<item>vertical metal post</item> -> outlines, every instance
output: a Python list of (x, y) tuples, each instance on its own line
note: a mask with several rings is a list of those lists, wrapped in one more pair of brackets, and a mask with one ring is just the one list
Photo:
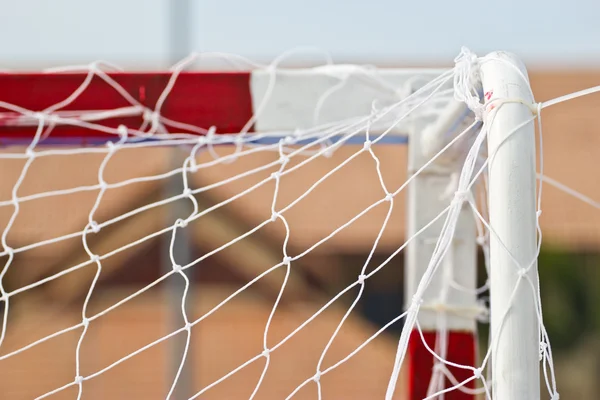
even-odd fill
[[(489, 215), (492, 231), (490, 239), (491, 319), (493, 398), (500, 400), (534, 400), (540, 398), (539, 375), (539, 323), (536, 310), (537, 286), (537, 264), (535, 260), (537, 245), (536, 214), (536, 169), (534, 121), (524, 124), (532, 115), (530, 108), (521, 102), (534, 104), (525, 68), (513, 55), (500, 52), (491, 55), (481, 65), (481, 77), (489, 108), (497, 106), (495, 115), (489, 114), (488, 150), (491, 160), (489, 167)], [(502, 104), (488, 104), (503, 99), (510, 100)], [(529, 270), (523, 269), (531, 265)]]
[[(418, 319), (426, 343), (443, 358), (460, 365), (476, 365), (476, 324), (472, 313), (463, 311), (478, 307), (474, 290), (476, 286), (476, 232), (472, 212), (466, 203), (461, 210), (454, 237), (447, 254), (422, 297), (423, 303)], [(411, 238), (434, 219), (447, 207), (453, 195), (444, 196), (453, 180), (453, 176), (463, 161), (446, 159), (442, 156), (415, 176), (408, 187), (407, 206), (407, 238)], [(416, 173), (457, 134), (461, 133), (463, 124), (459, 123), (466, 113), (466, 105), (453, 101), (435, 122), (417, 125), (412, 129), (409, 140), (408, 172), (411, 177)], [(412, 400), (422, 399), (452, 386), (440, 369), (434, 367), (437, 362), (423, 344), (419, 331), (415, 328), (411, 333), (408, 348), (409, 376), (408, 393), (404, 398)], [(407, 245), (405, 256), (405, 304), (410, 305), (428, 267), (441, 233), (445, 218), (441, 218)], [(447, 366), (459, 383), (469, 378), (473, 375), (470, 370)], [(450, 394), (438, 396), (440, 399), (473, 400), (474, 395), (456, 390)], [(451, 280), (473, 291), (467, 292), (450, 289)], [(464, 386), (473, 390), (476, 382), (470, 382)], [(449, 131), (457, 127), (457, 132)]]
[[(191, 53), (191, 0), (171, 0), (169, 4), (169, 60), (172, 65)], [(177, 274), (165, 282), (167, 309), (166, 324), (169, 333), (182, 327), (184, 323), (181, 314), (181, 301), (185, 286), (184, 280)], [(170, 348), (168, 352), (168, 374), (167, 385), (171, 385), (179, 367), (186, 343), (186, 334), (181, 334), (169, 340)], [(185, 364), (177, 383), (172, 399), (186, 399), (192, 396), (194, 371), (191, 354), (188, 354)], [(174, 246), (175, 261), (180, 265), (185, 265), (191, 261), (192, 240), (189, 227), (178, 229)], [(171, 225), (179, 218), (186, 218), (190, 213), (190, 205), (180, 200), (168, 206), (166, 224)], [(164, 191), (166, 198), (181, 194), (183, 190), (183, 184), (181, 175), (176, 175), (166, 180)], [(163, 273), (168, 273), (173, 269), (169, 254), (171, 235), (166, 233), (163, 237)], [(186, 156), (180, 148), (171, 148), (169, 166), (171, 170), (182, 166)], [(191, 283), (189, 292), (187, 296), (188, 312), (194, 299), (193, 293), (194, 283), (192, 268), (185, 271)]]
[(169, 3), (169, 61), (173, 64), (185, 57), (188, 56), (192, 48), (192, 5), (191, 0), (170, 0)]

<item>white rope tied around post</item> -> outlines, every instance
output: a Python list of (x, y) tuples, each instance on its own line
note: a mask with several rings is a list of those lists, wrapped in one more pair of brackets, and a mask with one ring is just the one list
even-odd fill
[(479, 58), (466, 47), (462, 47), (459, 55), (455, 58), (454, 79), (454, 96), (455, 100), (465, 103), (473, 112), (477, 120), (482, 121), (484, 114), (484, 107), (478, 92), (481, 86), (479, 75)]

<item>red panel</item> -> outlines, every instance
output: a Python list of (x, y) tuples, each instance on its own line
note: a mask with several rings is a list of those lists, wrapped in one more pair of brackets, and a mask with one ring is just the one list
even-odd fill
[[(218, 133), (239, 131), (252, 116), (252, 109), (250, 87), (250, 72), (238, 73), (182, 72), (178, 77), (160, 112), (166, 118), (204, 128), (215, 126)], [(4, 74), (0, 73), (0, 100), (34, 111), (41, 111), (67, 98), (84, 82), (87, 73), (66, 73)], [(150, 109), (154, 109), (158, 98), (165, 88), (171, 75), (168, 71), (157, 73), (112, 73), (108, 74), (135, 99)], [(75, 101), (61, 110), (108, 110), (131, 105), (113, 87), (95, 75), (90, 85)], [(14, 123), (19, 114), (6, 114), (6, 110), (0, 107), (0, 135), (2, 139), (30, 138), (36, 132), (34, 127), (15, 127)], [(51, 138), (71, 138), (75, 139), (106, 138), (111, 136), (94, 131), (62, 125), (55, 128), (51, 134)], [(102, 125), (113, 127), (123, 124), (135, 129), (139, 128), (142, 123), (142, 117), (128, 117), (101, 121)]]
[[(418, 330), (414, 330), (411, 334), (408, 351), (409, 355), (409, 400), (420, 400), (426, 398), (431, 377), (434, 360), (433, 356), (423, 344)], [(447, 360), (459, 364), (473, 366), (475, 365), (476, 347), (476, 339), (474, 334), (466, 332), (450, 332), (448, 335), (448, 345)], [(473, 371), (466, 369), (448, 367), (459, 383), (473, 376)], [(467, 394), (458, 390), (454, 390), (444, 395), (445, 400), (473, 400), (475, 396)], [(435, 349), (436, 336), (436, 332), (423, 332), (423, 336), (430, 349)], [(474, 389), (476, 384), (474, 379), (463, 387)], [(447, 389), (453, 386), (447, 379), (446, 384)]]

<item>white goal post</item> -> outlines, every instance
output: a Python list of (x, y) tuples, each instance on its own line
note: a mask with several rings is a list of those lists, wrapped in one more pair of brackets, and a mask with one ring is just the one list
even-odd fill
[[(260, 351), (185, 396), (202, 399), (244, 369), (260, 366), (251, 384), (232, 384), (230, 391), (220, 389), (220, 396), (291, 398), (311, 390), (310, 398), (366, 396), (327, 376), (350, 361), (398, 320), (405, 324), (400, 337), (387, 352), (386, 376), (367, 390), (379, 398), (469, 400), (481, 397), (502, 400), (540, 399), (540, 360), (549, 396), (558, 399), (549, 341), (543, 324), (536, 262), (541, 242), (537, 182), (535, 122), (546, 105), (535, 103), (525, 68), (515, 56), (500, 51), (479, 58), (464, 48), (451, 69), (391, 69), (327, 63), (313, 68), (282, 68), (278, 62), (263, 67), (234, 56), (228, 60), (239, 68), (227, 72), (188, 71), (202, 58), (222, 55), (192, 55), (165, 72), (124, 72), (104, 62), (32, 73), (0, 73), (0, 163), (21, 162), (11, 177), (5, 172), (5, 198), (0, 198), (3, 264), (0, 268), (0, 378), (10, 363), (43, 344), (76, 333), (76, 345), (67, 356), (71, 361), (70, 380), (29, 389), (35, 399), (68, 392), (84, 399), (95, 391), (94, 380), (178, 334), (186, 339), (181, 354), (169, 355), (177, 367), (163, 394), (171, 399), (185, 364), (194, 358), (193, 333), (255, 282), (277, 276), (274, 300), (269, 306)], [(352, 283), (315, 310), (285, 336), (271, 333), (284, 296), (294, 286), (294, 268), (328, 242), (378, 206), (385, 211), (366, 247), (369, 254), (359, 275)], [(169, 277), (184, 280), (180, 305), (170, 312), (182, 318), (182, 325), (105, 365), (86, 366), (84, 352), (94, 322), (136, 299)], [(369, 159), (376, 201), (350, 218), (294, 248), (295, 232), (290, 210), (360, 155)], [(258, 261), (243, 285), (200, 316), (186, 309), (185, 300), (193, 284), (182, 271), (201, 268), (207, 259), (276, 224), (282, 259), (268, 265)], [(12, 331), (21, 297), (67, 275), (94, 269), (93, 277), (85, 283), (80, 320), (66, 328), (27, 339)], [(389, 261), (401, 253), (405, 258), (405, 311), (384, 327), (362, 336), (360, 345), (331, 361), (329, 355), (352, 318), (369, 280), (383, 268), (397, 268)], [(171, 271), (103, 309), (89, 306), (110, 260), (159, 236), (171, 239)], [(268, 187), (270, 194), (253, 228), (180, 266), (174, 248), (178, 231), (204, 223), (220, 208)], [(323, 340), (318, 340), (318, 356), (308, 376), (298, 360), (298, 377), (270, 379), (283, 362), (276, 352), (339, 299), (356, 293)], [(190, 216), (178, 218), (104, 253), (96, 253), (88, 240), (118, 224), (179, 200), (188, 200), (193, 209)], [(102, 157), (93, 172), (98, 176), (96, 183), (22, 192), (42, 159), (92, 155)], [(60, 234), (41, 226), (24, 231), (17, 224), (31, 209), (28, 203), (93, 191), (92, 207), (69, 210), (78, 227), (74, 232)], [(106, 169), (116, 153), (177, 146), (186, 150), (182, 165), (165, 171), (122, 173), (126, 178), (108, 181)], [(99, 212), (112, 190), (160, 182), (172, 177), (183, 179), (182, 193), (166, 198), (151, 198), (118, 215)], [(25, 282), (16, 277), (22, 256), (74, 239), (87, 259), (58, 266)], [(282, 190), (304, 167), (336, 154), (343, 146), (356, 151), (334, 163), (322, 164), (321, 177), (283, 203)], [(406, 240), (398, 240), (390, 257), (378, 265), (371, 261), (393, 220), (401, 194), (406, 196)], [(398, 171), (383, 171), (377, 147), (408, 145), (408, 157), (396, 167), (408, 171), (406, 180), (393, 188), (388, 179)], [(215, 206), (199, 206), (199, 194), (255, 174), (265, 174), (250, 185), (226, 192)], [(214, 182), (194, 187), (195, 174), (237, 163), (247, 170), (227, 176), (216, 173)], [(489, 348), (481, 354), (477, 326), (490, 320)], [(484, 255), (487, 276), (483, 287), (477, 286), (478, 252)], [(263, 154), (259, 161), (243, 165), (244, 159)], [(481, 298), (489, 290), (490, 308)]]
[(540, 398), (539, 383), (540, 379), (539, 358), (541, 344), (540, 325), (538, 318), (539, 298), (537, 263), (538, 250), (536, 203), (536, 159), (534, 121), (532, 117), (537, 111), (525, 69), (514, 56), (504, 53), (497, 53), (481, 66), (481, 79), (490, 107), (500, 107), (493, 115), (488, 134), (489, 170), (489, 215), (491, 231), (490, 240), (491, 319), (493, 372), (492, 373), (495, 398), (517, 399)]

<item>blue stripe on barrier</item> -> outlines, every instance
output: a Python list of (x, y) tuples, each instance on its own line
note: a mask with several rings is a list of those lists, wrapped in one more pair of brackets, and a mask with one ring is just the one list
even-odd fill
[[(37, 146), (64, 146), (75, 145), (92, 146), (105, 145), (107, 141), (106, 137), (87, 137), (76, 140), (72, 137), (66, 138), (63, 137), (57, 138), (48, 137), (41, 141)], [(402, 136), (389, 134), (378, 139), (378, 136), (371, 134), (371, 141), (377, 140), (377, 145), (404, 145), (408, 143), (408, 137), (404, 135)], [(263, 136), (253, 139), (250, 133), (245, 138), (244, 143), (249, 144), (262, 144), (266, 145), (275, 144), (286, 137), (284, 136)], [(15, 146), (26, 146), (31, 143), (31, 139), (18, 138), (12, 139), (4, 137), (0, 139), (0, 147)], [(360, 145), (364, 143), (366, 138), (365, 135), (355, 135), (344, 140), (344, 144), (351, 145)], [(321, 139), (315, 136), (314, 138), (299, 140), (292, 143), (294, 145), (306, 145)], [(133, 139), (127, 143), (140, 143), (154, 141), (159, 139), (145, 138), (143, 139)], [(333, 144), (345, 138), (341, 135), (328, 139), (328, 142)], [(113, 142), (119, 141), (118, 137), (115, 136)], [(226, 145), (230, 143), (217, 144), (220, 145)]]

